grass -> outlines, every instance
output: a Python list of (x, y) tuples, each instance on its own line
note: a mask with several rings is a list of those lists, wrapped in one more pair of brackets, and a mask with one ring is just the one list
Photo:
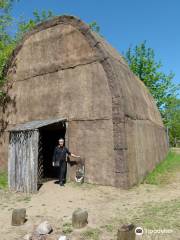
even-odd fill
[(180, 228), (180, 199), (174, 199), (174, 200), (162, 202), (160, 203), (151, 202), (149, 203), (145, 203), (142, 208), (137, 209), (137, 213), (133, 216), (132, 221), (136, 223), (137, 225), (150, 229), (178, 229)]
[(104, 226), (102, 226), (106, 231), (112, 233), (114, 229), (114, 226), (111, 224), (107, 224)]
[(180, 154), (170, 151), (165, 159), (165, 160), (158, 164), (154, 170), (147, 175), (144, 181), (145, 183), (158, 185), (162, 184), (166, 184), (170, 182), (174, 175), (177, 171), (180, 171)]
[[(135, 225), (136, 227), (139, 226), (145, 229), (151, 230), (156, 229), (169, 229), (171, 230), (178, 235), (180, 232), (180, 200), (179, 198), (168, 201), (160, 202), (150, 202), (142, 203), (142, 205), (136, 208), (127, 210), (127, 212), (126, 216), (114, 218), (110, 219), (111, 224), (104, 225), (100, 227), (104, 230), (105, 230), (106, 234), (111, 233), (112, 238), (113, 236), (115, 237), (117, 232), (118, 227), (126, 223), (131, 223)], [(149, 239), (157, 239), (155, 238), (146, 238)], [(165, 238), (156, 238), (159, 239), (167, 239)], [(173, 237), (170, 239), (174, 239)], [(169, 239), (171, 238), (166, 238)]]
[(65, 223), (63, 224), (63, 228), (62, 232), (65, 234), (69, 234), (73, 231), (72, 224), (70, 223)]
[(100, 235), (101, 231), (97, 228), (89, 228), (81, 234), (83, 240), (100, 240)]
[(0, 189), (7, 189), (8, 185), (8, 176), (6, 171), (0, 171)]

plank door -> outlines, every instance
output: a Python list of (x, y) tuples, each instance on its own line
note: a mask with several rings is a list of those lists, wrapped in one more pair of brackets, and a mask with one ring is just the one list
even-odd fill
[(10, 132), (9, 146), (8, 167), (8, 178), (9, 188), (12, 190), (23, 192), (32, 193), (37, 191), (37, 178), (38, 160), (38, 146), (39, 134), (38, 130), (32, 130), (28, 131), (18, 131)]

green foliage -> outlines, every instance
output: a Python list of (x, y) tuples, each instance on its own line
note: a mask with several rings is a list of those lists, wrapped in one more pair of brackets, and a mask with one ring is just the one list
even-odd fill
[(69, 234), (73, 231), (72, 224), (67, 222), (68, 223), (64, 223), (63, 226), (63, 230), (61, 231), (65, 234)]
[(112, 233), (114, 229), (114, 228), (113, 224), (107, 224), (103, 226), (100, 227), (106, 230), (108, 232)]
[(148, 88), (150, 92), (154, 98), (158, 107), (160, 111), (165, 125), (169, 128), (170, 138), (171, 144), (175, 138), (180, 138), (180, 125), (178, 124), (178, 120), (180, 117), (179, 112), (180, 111), (176, 112), (179, 102), (177, 98), (178, 92), (180, 86), (173, 83), (173, 79), (174, 75), (172, 72), (167, 75), (161, 71), (162, 63), (160, 62), (156, 62), (155, 58), (154, 49), (146, 47), (146, 40), (140, 44), (135, 46), (134, 48), (130, 47), (126, 52), (124, 57), (128, 64), (130, 68), (144, 83)]
[(53, 11), (48, 11), (47, 13), (44, 9), (40, 14), (36, 9), (33, 13), (33, 19), (31, 19), (28, 21), (27, 21), (22, 18), (20, 20), (18, 24), (18, 30), (16, 35), (16, 39), (19, 41), (25, 33), (31, 30), (38, 24), (42, 22), (50, 19), (54, 16), (52, 12)]
[(11, 15), (11, 11), (14, 3), (18, 1), (19, 0), (0, 0), (0, 39), (1, 43), (2, 41), (7, 44), (12, 41), (12, 37), (9, 34), (7, 29), (12, 25), (13, 19)]
[(90, 23), (89, 26), (91, 29), (92, 30), (98, 33), (100, 32), (100, 26), (96, 23), (98, 22), (94, 21)]
[(5, 171), (0, 171), (0, 189), (6, 189), (8, 185), (8, 179), (7, 172)]
[(169, 182), (171, 177), (172, 177), (174, 172), (180, 171), (180, 154), (170, 151), (165, 159), (165, 160), (158, 164), (154, 170), (146, 176), (145, 180), (144, 181), (145, 183), (158, 185), (161, 184), (165, 184)]
[(12, 41), (11, 43), (7, 44), (6, 44), (2, 41), (0, 41), (0, 87), (4, 82), (5, 80), (3, 74), (3, 70), (7, 61), (13, 50), (15, 46), (15, 42)]
[(161, 111), (163, 119), (165, 124), (168, 128), (169, 132), (169, 139), (171, 146), (176, 146), (176, 141), (180, 140), (180, 99), (175, 98), (170, 100), (169, 101), (167, 105), (166, 103), (166, 108)]
[(90, 240), (99, 240), (100, 238), (100, 230), (97, 228), (89, 228), (84, 232), (82, 234), (83, 239)]
[(148, 88), (155, 99), (158, 107), (162, 110), (163, 107), (169, 99), (170, 98), (176, 97), (176, 91), (178, 87), (172, 82), (174, 75), (172, 72), (167, 75), (162, 72), (161, 70), (162, 64), (161, 62), (157, 62), (155, 61), (155, 57), (154, 50), (151, 48), (146, 47), (146, 41), (144, 41), (144, 42), (138, 45), (133, 48), (130, 47), (127, 51), (125, 55), (125, 58), (128, 63), (130, 68), (145, 84)]
[(15, 1), (16, 2), (19, 0), (0, 0), (0, 10), (6, 12), (6, 13), (10, 11)]
[(11, 11), (12, 6), (15, 1), (11, 0), (1, 0), (0, 3), (0, 104), (2, 103), (5, 96), (5, 94), (1, 88), (5, 81), (3, 74), (3, 70), (9, 57), (11, 54), (15, 46), (15, 42), (13, 38), (9, 35), (8, 31), (8, 27), (12, 25), (12, 18), (10, 14), (10, 9)]
[(22, 18), (19, 20), (17, 34), (16, 32), (15, 36), (11, 36), (8, 31), (9, 27), (13, 25), (14, 24), (14, 20), (11, 15), (11, 11), (14, 3), (18, 1), (19, 0), (0, 0), (0, 105), (2, 105), (6, 96), (6, 92), (3, 92), (2, 87), (4, 83), (6, 80), (3, 73), (3, 70), (12, 52), (17, 44), (21, 39), (26, 32), (30, 30), (38, 24), (53, 17), (53, 13), (50, 11), (46, 12), (44, 9), (40, 14), (36, 9), (33, 13), (33, 19), (26, 21)]

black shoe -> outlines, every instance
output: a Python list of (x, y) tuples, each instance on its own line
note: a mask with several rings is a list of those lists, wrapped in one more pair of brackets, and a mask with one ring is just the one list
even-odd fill
[(59, 185), (61, 186), (64, 186), (64, 183), (62, 182), (61, 181)]

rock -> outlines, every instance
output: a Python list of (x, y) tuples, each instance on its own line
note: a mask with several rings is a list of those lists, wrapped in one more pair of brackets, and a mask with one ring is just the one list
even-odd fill
[(27, 234), (22, 238), (25, 240), (32, 240), (32, 235), (33, 234), (29, 233)]
[(11, 224), (14, 226), (18, 226), (24, 224), (24, 223), (26, 219), (25, 216), (26, 218), (26, 210), (25, 208), (22, 208), (18, 209), (14, 209), (12, 213), (12, 220)]
[(48, 222), (49, 221), (45, 221), (40, 224), (38, 226), (35, 231), (37, 233), (40, 235), (44, 235), (49, 233), (53, 230), (52, 227)]
[(60, 240), (68, 240), (66, 236), (61, 236), (57, 239)]
[(122, 225), (118, 230), (117, 235), (117, 240), (135, 240), (135, 226), (132, 224), (126, 224)]
[(88, 222), (88, 212), (84, 210), (80, 209), (78, 209), (74, 211), (72, 215), (72, 226), (75, 228), (81, 228), (86, 226)]

